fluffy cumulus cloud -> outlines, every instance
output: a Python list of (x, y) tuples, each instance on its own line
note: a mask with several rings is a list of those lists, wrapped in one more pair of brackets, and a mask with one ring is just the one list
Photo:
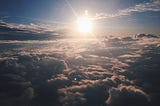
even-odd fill
[(111, 18), (122, 16), (129, 15), (132, 13), (136, 12), (140, 12), (153, 11), (155, 12), (160, 11), (160, 1), (158, 0), (153, 0), (153, 1), (142, 3), (135, 5), (135, 6), (120, 10), (116, 13), (114, 14), (101, 13), (97, 13), (95, 17), (95, 19), (98, 19)]
[(26, 80), (22, 77), (16, 74), (1, 74), (0, 77), (1, 82), (0, 87), (1, 87), (0, 90), (1, 94), (0, 92), (0, 99), (1, 97), (0, 104), (3, 105), (7, 105), (9, 106), (11, 104), (16, 104), (18, 105), (22, 103), (26, 103), (32, 99), (33, 99), (34, 95), (34, 91), (32, 87), (30, 82)]
[(109, 106), (127, 106), (125, 105), (134, 106), (143, 106), (141, 105), (150, 106), (148, 105), (150, 100), (150, 98), (149, 100), (148, 95), (141, 90), (136, 88), (137, 87), (131, 86), (125, 86), (121, 85), (117, 88), (111, 88), (109, 91), (109, 97), (106, 102), (108, 105)]
[[(30, 104), (34, 105), (45, 104), (46, 104), (47, 101), (49, 106), (50, 105), (55, 103), (51, 103), (52, 98), (56, 100), (56, 84), (52, 85), (53, 84), (48, 84), (47, 82), (51, 77), (61, 73), (67, 69), (68, 67), (64, 60), (57, 60), (56, 58), (52, 57), (45, 57), (38, 55), (17, 55), (16, 58), (5, 59), (0, 61), (0, 68), (1, 66), (0, 72), (0, 76), (1, 82), (0, 86), (1, 86), (0, 92), (1, 101), (0, 99), (0, 104), (3, 105), (8, 106), (12, 104), (16, 105), (20, 105), (25, 104), (29, 105), (33, 98), (34, 102)], [(60, 80), (59, 79), (57, 77), (56, 81)], [(61, 80), (66, 80), (64, 79), (60, 79)], [(46, 99), (48, 100), (43, 100)]]

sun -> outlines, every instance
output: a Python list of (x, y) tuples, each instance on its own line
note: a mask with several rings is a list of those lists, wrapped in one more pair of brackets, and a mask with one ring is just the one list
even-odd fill
[(83, 17), (78, 17), (76, 22), (77, 24), (78, 31), (84, 33), (91, 33), (93, 29), (93, 26), (92, 21), (89, 17), (85, 16)]

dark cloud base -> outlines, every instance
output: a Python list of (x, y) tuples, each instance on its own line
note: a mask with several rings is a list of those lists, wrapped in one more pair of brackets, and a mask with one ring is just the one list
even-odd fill
[[(159, 82), (160, 80), (160, 64), (160, 38), (154, 36), (142, 34), (135, 37), (111, 38), (88, 40), (66, 39), (66, 38), (50, 41), (46, 40), (40, 41), (42, 40), (0, 40), (0, 105), (3, 106), (159, 106), (160, 90)], [(10, 34), (5, 36), (11, 36)]]

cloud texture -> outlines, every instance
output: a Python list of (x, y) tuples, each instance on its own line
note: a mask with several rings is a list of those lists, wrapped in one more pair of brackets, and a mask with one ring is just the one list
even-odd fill
[[(141, 106), (143, 105), (148, 106), (159, 106), (159, 89), (160, 73), (158, 69), (160, 68), (159, 64), (160, 40), (158, 36), (149, 34), (140, 34), (132, 37), (130, 36), (119, 38), (113, 36), (99, 39), (77, 39), (61, 38), (53, 39), (49, 41), (45, 39), (41, 40), (37, 39), (31, 40), (30, 38), (33, 33), (27, 33), (28, 38), (27, 40), (23, 39), (9, 40), (5, 39), (11, 37), (19, 30), (18, 34), (14, 36), (25, 36), (26, 26), (22, 26), (25, 28), (12, 28), (3, 23), (1, 29), (2, 30), (8, 32), (3, 39), (4, 34), (0, 34), (1, 39), (0, 42), (0, 105), (5, 106), (9, 106), (13, 105), (20, 106), (92, 106), (122, 106), (126, 105)], [(38, 29), (36, 25), (30, 25), (26, 27), (36, 27)], [(39, 37), (39, 34), (34, 35)]]

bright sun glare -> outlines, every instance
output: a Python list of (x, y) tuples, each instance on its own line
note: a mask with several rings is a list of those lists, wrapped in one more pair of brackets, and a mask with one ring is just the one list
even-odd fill
[(93, 24), (92, 26), (92, 21), (88, 16), (88, 12), (86, 9), (85, 14), (86, 15), (82, 17), (78, 17), (77, 21), (76, 21), (79, 32), (87, 33), (91, 33), (92, 32)]

